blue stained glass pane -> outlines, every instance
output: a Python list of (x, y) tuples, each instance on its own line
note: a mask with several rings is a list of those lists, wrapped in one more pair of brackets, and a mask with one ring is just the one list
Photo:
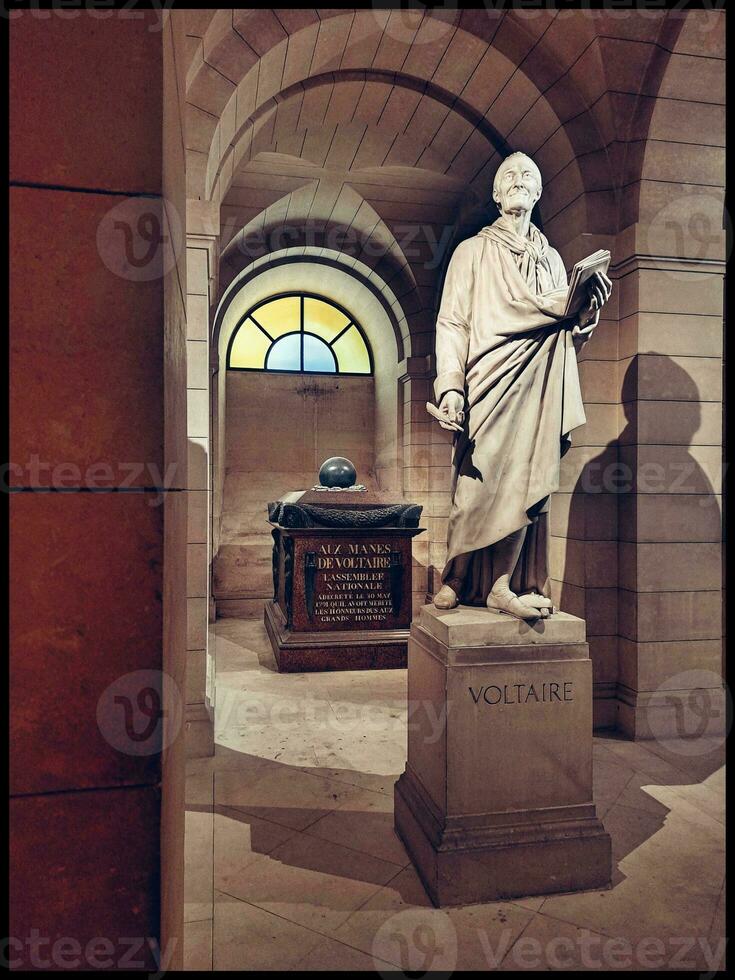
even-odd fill
[(270, 350), (266, 360), (266, 368), (270, 370), (287, 370), (300, 371), (300, 334), (289, 334), (275, 341)]
[(336, 372), (336, 362), (333, 353), (326, 343), (318, 337), (308, 333), (304, 333), (304, 371)]

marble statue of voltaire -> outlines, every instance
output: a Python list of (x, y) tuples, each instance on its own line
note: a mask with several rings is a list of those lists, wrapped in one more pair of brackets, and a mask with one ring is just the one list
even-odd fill
[(550, 494), (558, 488), (561, 457), (570, 444), (569, 432), (586, 421), (580, 390), (576, 353), (598, 324), (601, 306), (609, 299), (612, 285), (607, 276), (596, 272), (587, 282), (587, 303), (573, 318), (562, 318), (568, 283), (562, 258), (529, 219), (543, 187), (539, 169), (527, 155), (514, 152), (501, 163), (493, 183), (493, 197), (501, 213), (499, 218), (455, 249), (448, 267), (436, 329), (436, 398), (444, 428), (455, 429), (451, 509), (449, 521), (447, 561), (434, 604), (445, 610), (460, 603), (481, 604), (527, 621), (550, 615), (551, 607), (548, 566), (548, 505)]

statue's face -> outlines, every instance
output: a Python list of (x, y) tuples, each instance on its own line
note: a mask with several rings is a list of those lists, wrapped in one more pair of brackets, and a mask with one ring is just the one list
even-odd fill
[(541, 196), (541, 186), (538, 175), (537, 168), (527, 156), (516, 156), (501, 165), (499, 176), (495, 179), (497, 188), (493, 196), (502, 213), (513, 213), (517, 214), (526, 211), (530, 211)]

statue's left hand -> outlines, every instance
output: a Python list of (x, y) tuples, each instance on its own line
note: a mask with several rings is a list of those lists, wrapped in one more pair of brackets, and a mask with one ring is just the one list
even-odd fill
[(587, 280), (588, 300), (587, 307), (583, 308), (582, 312), (582, 316), (586, 315), (585, 319), (591, 319), (604, 305), (609, 300), (612, 290), (612, 282), (604, 273), (596, 272)]
[(587, 306), (580, 311), (578, 325), (573, 328), (572, 333), (573, 337), (583, 337), (587, 340), (597, 325), (601, 308), (609, 300), (612, 290), (612, 282), (606, 275), (600, 272), (596, 272), (590, 278), (587, 283), (589, 297)]

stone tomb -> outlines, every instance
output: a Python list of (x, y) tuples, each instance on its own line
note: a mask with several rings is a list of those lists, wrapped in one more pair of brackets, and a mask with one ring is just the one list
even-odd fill
[(290, 494), (268, 507), (274, 541), (273, 558), (274, 598), (265, 604), (265, 623), (280, 672), (406, 667), (412, 599), (412, 568), (411, 539), (423, 530), (417, 527), (422, 507), (380, 493), (343, 491), (309, 491)]
[(561, 612), (532, 624), (482, 608), (462, 607), (441, 611), (430, 605), (423, 607), (410, 632), (408, 672), (409, 726), (407, 766), (395, 786), (395, 826), (434, 904), (445, 906), (608, 886), (611, 876), (611, 841), (596, 814), (592, 796), (592, 676), (583, 620)]

